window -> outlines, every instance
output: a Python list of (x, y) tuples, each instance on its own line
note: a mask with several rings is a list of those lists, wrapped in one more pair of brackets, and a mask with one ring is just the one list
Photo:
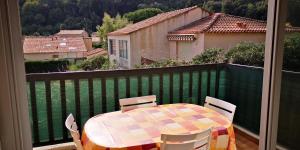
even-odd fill
[(120, 57), (123, 58), (128, 59), (128, 54), (127, 41), (125, 40), (120, 40), (119, 43), (119, 47)]
[(116, 40), (112, 39), (109, 40), (109, 47), (111, 56), (112, 55), (116, 55)]
[(59, 58), (59, 55), (53, 55), (52, 58), (55, 58), (53, 59)]

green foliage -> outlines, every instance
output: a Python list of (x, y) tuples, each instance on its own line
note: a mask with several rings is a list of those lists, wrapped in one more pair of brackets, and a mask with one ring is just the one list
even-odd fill
[(101, 56), (97, 56), (86, 60), (79, 65), (79, 67), (83, 69), (84, 70), (97, 70), (101, 69), (104, 63), (108, 61), (109, 61), (107, 57)]
[(228, 14), (245, 17), (254, 18), (252, 19), (266, 20), (267, 16), (267, 2), (263, 0), (243, 0), (227, 1), (211, 0), (207, 0), (209, 1), (205, 1), (202, 5), (202, 7), (214, 12), (222, 12)]
[(205, 2), (204, 2), (202, 6), (204, 8), (210, 11), (217, 12), (221, 12), (223, 5), (221, 1), (209, 0)]
[(249, 42), (241, 42), (234, 47), (230, 49), (228, 53), (225, 56), (228, 62), (239, 64), (246, 65), (263, 66), (264, 62), (264, 44), (261, 44)]
[(154, 62), (150, 64), (138, 65), (135, 66), (135, 68), (153, 68), (168, 67), (180, 66), (192, 64), (190, 62), (182, 61), (172, 59), (168, 59), (166, 60), (165, 60)]
[(131, 12), (124, 14), (124, 17), (128, 19), (130, 21), (134, 23), (141, 21), (154, 16), (163, 12), (161, 9), (155, 8), (142, 8), (144, 9), (139, 9), (133, 12)]
[(102, 48), (102, 43), (94, 43), (93, 42), (92, 47), (96, 49), (97, 48)]
[(284, 55), (283, 64), (283, 68), (287, 70), (300, 71), (300, 33), (296, 33), (289, 35), (285, 38), (284, 43)]
[(25, 67), (26, 73), (39, 73), (56, 72), (63, 72), (67, 70), (69, 63), (69, 61), (67, 60), (52, 60), (48, 61), (29, 61), (25, 62)]
[(300, 1), (298, 0), (288, 0), (288, 13), (287, 20), (291, 25), (296, 26), (300, 26), (300, 17), (299, 19), (300, 15), (299, 16)]
[(122, 28), (126, 26), (130, 23), (127, 18), (123, 17), (122, 17), (118, 14), (113, 20), (113, 30), (116, 30)]
[(205, 51), (201, 54), (194, 57), (192, 62), (195, 64), (200, 64), (217, 63), (223, 63), (225, 59), (224, 56), (224, 49), (218, 48), (208, 48), (210, 49), (205, 49)]
[(124, 27), (129, 24), (129, 20), (128, 22), (127, 18), (122, 17), (118, 14), (115, 18), (112, 18), (109, 14), (105, 13), (104, 15), (103, 22), (101, 26), (98, 25), (96, 28), (97, 28), (97, 33), (100, 37), (102, 42), (103, 48), (107, 49), (107, 35), (108, 33)]
[(71, 71), (78, 71), (82, 69), (76, 64), (72, 64), (68, 66), (68, 70)]
[(79, 65), (78, 64), (78, 68), (82, 69), (83, 70), (101, 70), (116, 69), (117, 67), (115, 63), (112, 63), (110, 62), (108, 57), (100, 56), (95, 56), (95, 57), (88, 59), (84, 61)]
[[(56, 33), (60, 29), (80, 29), (85, 28), (90, 33), (96, 30), (96, 25), (102, 24), (103, 15), (105, 11), (115, 17), (118, 13), (123, 16), (126, 13), (135, 11), (142, 8), (158, 8), (164, 11), (168, 11), (182, 8), (197, 5), (201, 7), (204, 7), (215, 12), (222, 12), (235, 15), (257, 19), (266, 20), (267, 16), (267, 0), (197, 0), (20, 0), (19, 2), (23, 35), (32, 35), (35, 33), (38, 35), (47, 35)], [(289, 0), (288, 11), (289, 9), (288, 20), (293, 26), (300, 26), (300, 17), (299, 13), (300, 3), (298, 0)]]
[[(228, 61), (232, 63), (247, 65), (256, 66), (260, 66), (262, 67), (264, 63), (264, 44), (259, 44), (248, 42), (241, 42), (234, 47), (230, 49), (228, 53), (225, 56), (227, 60)], [(300, 33), (294, 33), (286, 36), (284, 42), (284, 52), (283, 65), (283, 69), (287, 70), (296, 71), (300, 71)]]
[(106, 61), (102, 66), (102, 68), (100, 69), (104, 70), (108, 70), (117, 69), (118, 68), (116, 64), (116, 62), (111, 63), (110, 61)]

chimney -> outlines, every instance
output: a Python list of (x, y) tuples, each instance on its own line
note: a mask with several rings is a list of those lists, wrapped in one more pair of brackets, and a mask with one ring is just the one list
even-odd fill
[(243, 22), (238, 22), (236, 23), (237, 27), (245, 29), (246, 27), (247, 29), (247, 24)]
[(93, 49), (92, 44), (92, 38), (90, 37), (84, 37), (83, 39), (86, 49), (89, 51)]

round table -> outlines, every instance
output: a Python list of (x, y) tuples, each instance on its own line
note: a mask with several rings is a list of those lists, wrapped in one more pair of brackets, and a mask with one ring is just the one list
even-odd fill
[(201, 131), (211, 127), (213, 127), (211, 145), (211, 150), (235, 150), (236, 148), (234, 130), (231, 122), (225, 117), (213, 110), (200, 106), (192, 104), (170, 104), (166, 105), (160, 105), (156, 107), (142, 108), (137, 109), (125, 112), (118, 111), (99, 115), (89, 119), (85, 124), (82, 136), (82, 142), (85, 150), (148, 150), (154, 148), (159, 148), (160, 139), (161, 133), (178, 134), (182, 134), (193, 133)]

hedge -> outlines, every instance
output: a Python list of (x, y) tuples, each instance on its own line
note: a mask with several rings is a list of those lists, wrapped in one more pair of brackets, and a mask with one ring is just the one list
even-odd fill
[(29, 61), (25, 62), (25, 67), (26, 73), (39, 73), (56, 72), (62, 72), (67, 71), (69, 63), (69, 61), (67, 60), (51, 60), (47, 61)]

